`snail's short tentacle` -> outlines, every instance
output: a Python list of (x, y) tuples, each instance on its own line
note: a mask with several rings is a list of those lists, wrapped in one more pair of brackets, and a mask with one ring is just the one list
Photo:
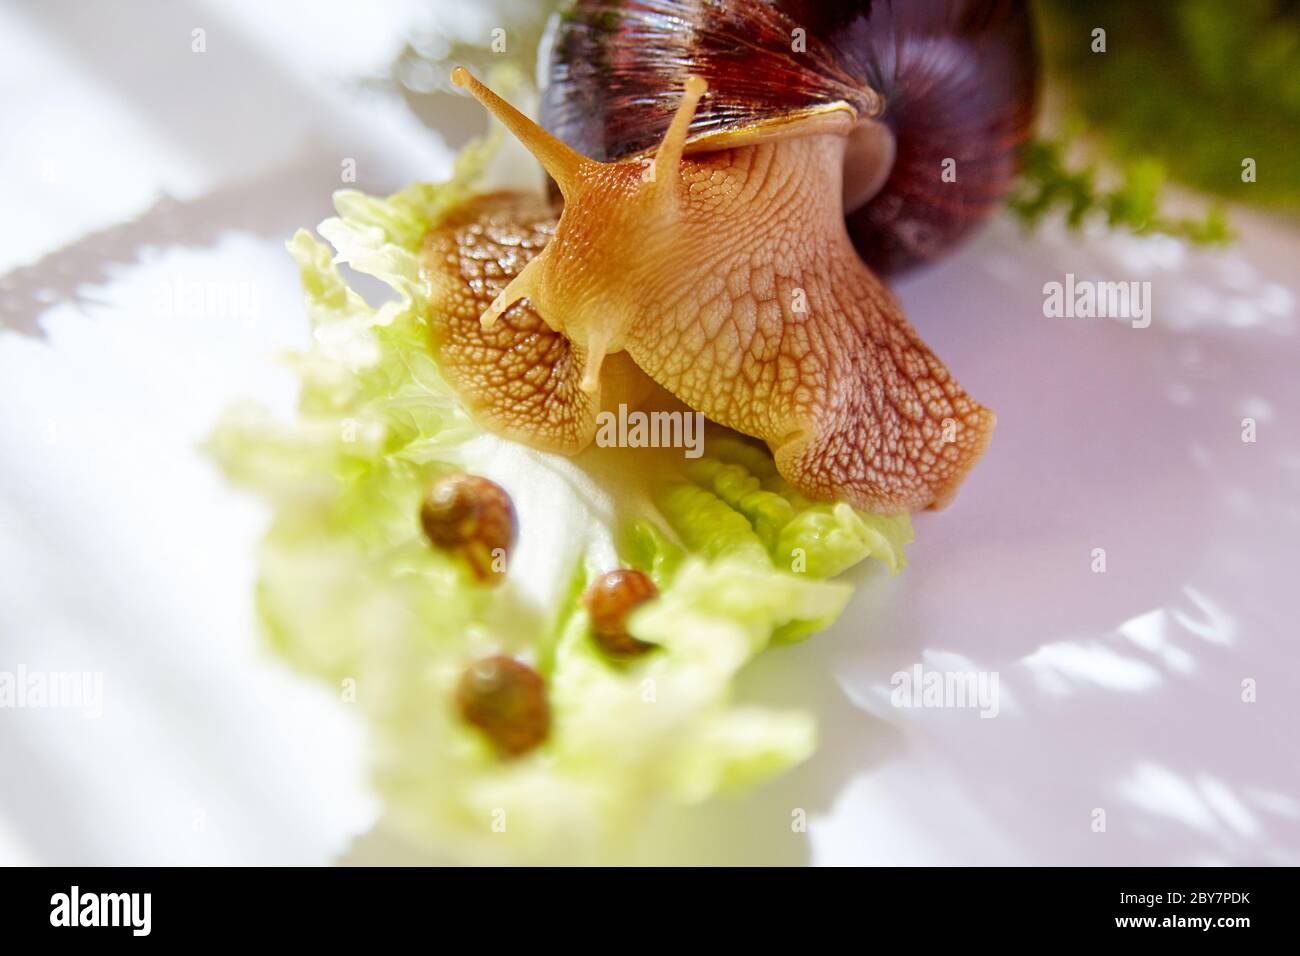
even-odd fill
[(537, 280), (544, 265), (543, 254), (538, 254), (529, 260), (526, 264), (494, 299), (482, 315), (480, 320), (483, 330), (491, 330), (501, 315), (521, 300), (535, 297)]
[(601, 370), (607, 353), (608, 342), (606, 336), (598, 334), (593, 336), (589, 336), (588, 341), (584, 343), (585, 357), (582, 376), (580, 380), (579, 387), (588, 394), (594, 394), (599, 387)]

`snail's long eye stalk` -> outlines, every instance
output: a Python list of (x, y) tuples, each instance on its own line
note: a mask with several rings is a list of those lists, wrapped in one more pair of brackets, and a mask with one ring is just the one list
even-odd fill
[[(556, 182), (567, 202), (574, 191), (583, 167), (593, 163), (563, 143), (498, 96), (463, 67), (458, 67), (452, 71), (451, 81), (459, 87), (466, 88), (528, 149)], [(501, 292), (480, 318), (483, 329), (491, 329), (500, 316), (516, 302), (535, 292), (535, 281), (543, 267), (544, 257), (539, 254)]]
[(685, 91), (662, 142), (654, 156), (655, 181), (668, 181), (676, 172), (682, 157), (690, 125), (694, 117), (699, 101), (708, 89), (707, 81), (695, 74), (686, 79)]
[(456, 67), (450, 77), (456, 86), (468, 89), (476, 99), (518, 139), (540, 163), (556, 182), (567, 199), (583, 166), (592, 162), (579, 154), (498, 96), (463, 67)]

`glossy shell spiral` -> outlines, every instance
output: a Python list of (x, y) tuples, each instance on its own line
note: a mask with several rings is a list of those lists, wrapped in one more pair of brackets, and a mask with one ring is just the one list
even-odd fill
[(882, 165), (879, 170), (846, 169), (846, 179), (884, 182), (870, 197), (850, 198), (845, 220), (859, 254), (875, 271), (895, 274), (949, 251), (1001, 203), (1018, 169), (1018, 150), (1030, 130), (1036, 96), (1037, 62), (1029, 13), (1024, 2), (993, 0), (577, 0), (561, 15), (541, 109), (542, 124), (582, 154), (601, 160), (623, 159), (649, 149), (661, 140), (686, 77), (695, 73), (708, 80), (709, 92), (690, 128), (696, 149), (772, 119), (847, 105), (861, 126), (880, 122), (892, 138), (892, 156), (873, 151), (849, 162)]

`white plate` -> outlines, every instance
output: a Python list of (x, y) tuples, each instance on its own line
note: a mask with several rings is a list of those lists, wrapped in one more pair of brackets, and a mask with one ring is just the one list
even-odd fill
[[(747, 795), (669, 817), (647, 839), (649, 859), (821, 863), (1295, 863), (1300, 861), (1300, 763), (1296, 742), (1296, 538), (1300, 530), (1299, 232), (1277, 221), (1238, 212), (1241, 240), (1227, 253), (1190, 252), (1174, 241), (1021, 233), (998, 221), (949, 262), (906, 280), (899, 290), (908, 315), (972, 393), (1000, 415), (991, 449), (949, 511), (919, 517), (908, 569), (894, 580), (869, 571), (842, 622), (807, 644), (767, 652), (745, 677), (743, 693), (819, 712), (823, 741), (813, 761)], [(380, 191), (445, 172), (449, 157), (396, 100), (358, 88), (329, 57), (349, 25), (313, 25), (294, 39), (241, 6), (205, 13), (208, 53), (189, 52), (190, 20), (165, 4), (109, 14), (61, 3), (8, 8), (1, 16), (12, 77), (30, 90), (0, 158), (16, 204), (5, 225), (0, 342), (0, 669), (102, 671), (104, 712), (0, 710), (0, 860), (57, 863), (386, 861), (410, 858), (382, 832), (360, 840), (382, 812), (366, 788), (361, 728), (333, 694), (288, 672), (258, 647), (251, 620), (252, 555), (265, 515), (224, 483), (195, 449), (226, 402), (246, 396), (288, 410), (293, 383), (273, 357), (306, 334), (295, 273), (280, 245), (295, 227), (321, 219), (345, 158), (358, 159), (359, 187)], [(1151, 282), (1152, 326), (1043, 316), (1043, 285), (1066, 277)], [(898, 706), (898, 674), (997, 676), (997, 709)], [(379, 63), (409, 21), (393, 11), (369, 42)], [(70, 135), (83, 115), (98, 123), (91, 143)], [(1244, 418), (1255, 421), (1255, 442), (1242, 441)]]

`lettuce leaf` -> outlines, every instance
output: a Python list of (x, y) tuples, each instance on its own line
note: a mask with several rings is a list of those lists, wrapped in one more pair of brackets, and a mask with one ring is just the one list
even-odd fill
[[(816, 734), (810, 714), (734, 702), (731, 685), (742, 666), (771, 642), (806, 636), (832, 622), (850, 598), (850, 585), (824, 580), (871, 556), (897, 572), (912, 531), (908, 519), (864, 515), (843, 504), (809, 503), (781, 481), (764, 447), (711, 426), (703, 459), (688, 461), (675, 450), (591, 449), (572, 460), (537, 452), (487, 434), (471, 420), (439, 373), (427, 347), (430, 303), (419, 271), (419, 242), (447, 211), (470, 198), (492, 146), (480, 143), (465, 151), (450, 182), (414, 185), (384, 199), (344, 190), (334, 197), (338, 215), (318, 227), (330, 245), (301, 230), (287, 245), (299, 268), (313, 345), (290, 360), (301, 382), (298, 416), (285, 423), (248, 404), (229, 409), (209, 440), (210, 451), (230, 479), (261, 494), (272, 516), (259, 556), (258, 609), (269, 642), (290, 664), (337, 686), (342, 700), (361, 709), (372, 729), (375, 782), (404, 838), (454, 859), (494, 862), (578, 861), (614, 857), (656, 804), (697, 802), (775, 774), (807, 758)], [(476, 587), (457, 563), (426, 545), (417, 522), (420, 495), (436, 476), (461, 469), (485, 475), (507, 487), (517, 508), (521, 537), (505, 582), (498, 588)], [(546, 743), (525, 757), (503, 762), (475, 729), (458, 720), (451, 702), (456, 681), (473, 660), (508, 653), (534, 665), (547, 683), (553, 723)], [(659, 648), (634, 662), (612, 662), (593, 642), (579, 595), (596, 573), (618, 565), (642, 567), (654, 577), (662, 594), (632, 615), (630, 631)], [(396, 297), (374, 307), (344, 281), (339, 264), (385, 281)]]

